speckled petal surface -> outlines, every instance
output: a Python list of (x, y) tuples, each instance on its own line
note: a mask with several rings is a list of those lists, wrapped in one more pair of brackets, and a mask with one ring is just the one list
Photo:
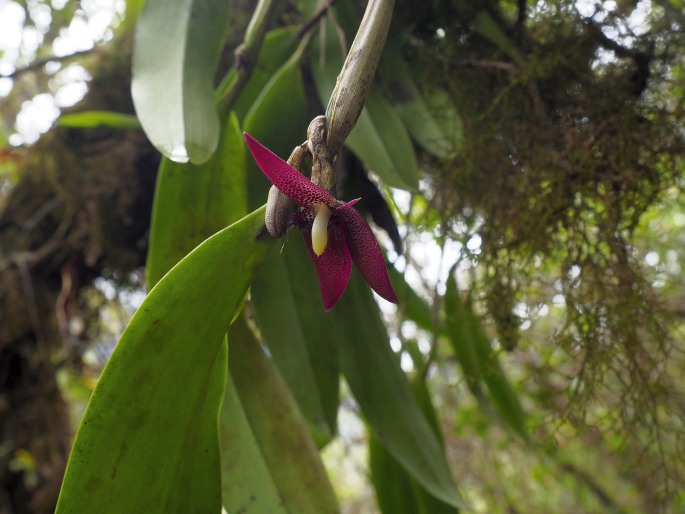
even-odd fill
[(336, 216), (344, 223), (347, 242), (352, 259), (362, 275), (371, 288), (383, 298), (393, 303), (398, 303), (397, 297), (392, 287), (387, 271), (385, 259), (373, 232), (361, 214), (349, 206), (352, 202), (336, 209)]
[(244, 133), (245, 140), (250, 151), (257, 164), (270, 181), (282, 192), (298, 204), (306, 208), (312, 208), (316, 205), (323, 203), (333, 207), (338, 206), (338, 201), (326, 191), (316, 185), (247, 133)]
[(312, 249), (311, 236), (311, 223), (301, 227), (304, 240), (317, 272), (324, 307), (324, 311), (328, 311), (336, 305), (347, 285), (350, 277), (352, 265), (352, 259), (346, 241), (343, 224), (329, 223), (329, 243), (323, 254), (317, 257)]

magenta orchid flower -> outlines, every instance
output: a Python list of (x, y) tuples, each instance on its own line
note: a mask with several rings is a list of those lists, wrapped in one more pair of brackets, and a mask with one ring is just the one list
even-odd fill
[(322, 188), (316, 185), (252, 137), (245, 132), (246, 142), (256, 162), (268, 179), (284, 194), (302, 207), (293, 217), (293, 223), (301, 229), (308, 250), (317, 272), (325, 311), (330, 310), (339, 300), (349, 281), (353, 261), (370, 287), (383, 298), (393, 303), (399, 302), (390, 282), (383, 254), (371, 229), (361, 214), (352, 207), (359, 199), (345, 203), (336, 199)]

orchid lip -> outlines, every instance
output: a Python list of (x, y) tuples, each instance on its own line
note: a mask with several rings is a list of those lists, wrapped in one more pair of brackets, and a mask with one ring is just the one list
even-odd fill
[(326, 204), (320, 204), (316, 209), (316, 213), (312, 227), (312, 247), (315, 254), (320, 257), (326, 249), (328, 242), (328, 223), (332, 213)]

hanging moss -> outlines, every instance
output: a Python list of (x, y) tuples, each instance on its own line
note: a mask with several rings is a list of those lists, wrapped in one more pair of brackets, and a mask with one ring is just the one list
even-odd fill
[[(474, 227), (482, 240), (481, 253), (476, 258), (482, 272), (473, 286), (504, 348), (513, 349), (520, 340), (514, 306), (533, 288), (552, 288), (556, 281), (566, 301), (566, 321), (546, 343), (564, 350), (576, 366), (567, 383), (570, 388), (550, 401), (549, 407), (580, 428), (598, 424), (593, 412), (598, 398), (612, 413), (605, 426), (613, 426), (626, 441), (643, 450), (628, 455), (626, 467), (634, 465), (647, 455), (638, 473), (645, 481), (683, 479), (682, 473), (664, 464), (665, 455), (653, 451), (673, 430), (659, 413), (664, 409), (678, 409), (670, 395), (672, 379), (665, 366), (679, 343), (672, 338), (673, 323), (641, 267), (631, 241), (642, 215), (667, 200), (667, 192), (682, 187), (685, 158), (683, 95), (667, 88), (663, 79), (678, 65), (677, 55), (685, 49), (685, 37), (671, 32), (669, 19), (652, 19), (651, 30), (624, 45), (607, 37), (600, 26), (581, 18), (571, 3), (554, 3), (522, 20), (514, 14), (452, 3), (430, 32), (416, 30), (414, 44), (406, 50), (424, 84), (449, 90), (465, 125), (462, 153), (449, 164), (425, 160), (434, 193), (432, 203), (444, 214), (447, 227), (460, 220)], [(492, 30), (478, 30), (477, 16), (488, 16), (510, 43), (503, 46)], [(629, 17), (631, 9), (609, 14), (604, 25)], [(540, 272), (533, 263), (544, 262), (546, 284), (540, 284)], [(544, 366), (537, 371), (543, 383), (552, 371)], [(444, 31), (444, 37), (436, 37), (437, 27)]]

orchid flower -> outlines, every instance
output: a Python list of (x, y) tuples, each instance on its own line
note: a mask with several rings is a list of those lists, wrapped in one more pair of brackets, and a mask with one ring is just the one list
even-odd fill
[(252, 137), (245, 132), (246, 142), (257, 164), (270, 181), (284, 194), (302, 207), (293, 217), (293, 223), (301, 229), (308, 250), (317, 272), (325, 311), (330, 310), (338, 301), (345, 289), (349, 280), (353, 261), (370, 287), (383, 298), (393, 303), (399, 303), (390, 282), (384, 258), (378, 243), (370, 227), (360, 213), (352, 207), (359, 199), (345, 203), (336, 199), (329, 193), (312, 182)]

